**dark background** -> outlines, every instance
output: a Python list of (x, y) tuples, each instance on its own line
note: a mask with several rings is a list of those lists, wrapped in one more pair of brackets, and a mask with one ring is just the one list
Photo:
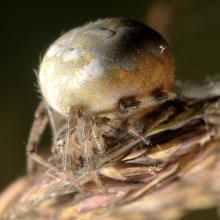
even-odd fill
[[(37, 81), (32, 68), (38, 68), (39, 62), (39, 54), (47, 49), (50, 44), (60, 36), (62, 30), (68, 30), (92, 20), (93, 21), (99, 18), (114, 17), (125, 17), (134, 19), (143, 22), (150, 5), (155, 1), (151, 0), (117, 0), (105, 1), (101, 0), (67, 1), (47, 1), (43, 0), (33, 1), (21, 0), (19, 1), (2, 1), (0, 7), (0, 29), (1, 33), (0, 74), (0, 120), (1, 124), (0, 131), (0, 138), (1, 142), (0, 153), (0, 190), (19, 176), (25, 174), (25, 148), (30, 128), (32, 124), (34, 112), (39, 102), (38, 94), (34, 85)], [(191, 4), (186, 10), (182, 17), (178, 20), (172, 32), (172, 42), (171, 47), (174, 54), (176, 66), (176, 79), (183, 81), (189, 80), (196, 82), (203, 80), (212, 75), (220, 72), (219, 58), (220, 56), (220, 4), (219, 0), (191, 0)], [(201, 216), (192, 214), (183, 219), (217, 219), (215, 212), (211, 210), (204, 212), (200, 212)]]

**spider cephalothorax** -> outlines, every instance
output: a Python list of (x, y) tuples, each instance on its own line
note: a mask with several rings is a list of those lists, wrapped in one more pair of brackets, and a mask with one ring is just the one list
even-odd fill
[[(55, 167), (50, 163), (45, 161), (35, 153), (36, 145), (49, 117), (57, 141), (53, 148), (56, 160), (62, 162), (61, 172), (65, 173), (75, 187), (83, 193), (83, 190), (74, 177), (77, 167), (83, 163), (88, 169), (94, 181), (104, 192), (108, 192), (98, 177), (93, 159), (95, 154), (101, 154), (105, 153), (106, 143), (105, 138), (111, 133), (117, 135), (117, 129), (123, 130), (142, 140), (146, 144), (150, 143), (140, 134), (141, 130), (139, 127), (134, 128), (136, 122), (141, 120), (155, 109), (159, 104), (175, 97), (170, 91), (174, 76), (174, 64), (171, 52), (166, 42), (158, 33), (141, 23), (127, 19), (115, 18), (102, 20), (71, 30), (62, 36), (51, 45), (45, 55), (40, 66), (39, 75), (39, 85), (45, 101), (40, 104), (30, 136), (27, 152), (33, 159), (49, 167)], [(51, 117), (50, 108), (68, 120), (64, 128), (55, 128), (54, 118)], [(32, 166), (29, 162), (29, 171)], [(45, 102), (49, 105), (47, 109)]]

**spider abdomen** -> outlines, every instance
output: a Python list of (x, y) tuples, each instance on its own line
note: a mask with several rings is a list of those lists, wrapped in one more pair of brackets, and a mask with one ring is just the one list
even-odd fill
[(40, 66), (40, 72), (39, 83), (43, 96), (52, 108), (64, 115), (69, 113), (71, 105), (77, 105), (81, 107), (83, 112), (95, 116), (117, 117), (119, 105), (119, 101), (124, 98), (133, 97), (141, 98), (150, 96), (158, 92), (169, 92), (172, 85), (174, 74), (174, 64), (171, 52), (168, 45), (160, 35), (150, 28), (141, 23), (130, 20), (118, 18), (110, 19), (100, 20), (75, 29), (71, 30), (62, 36), (52, 44), (46, 53)]

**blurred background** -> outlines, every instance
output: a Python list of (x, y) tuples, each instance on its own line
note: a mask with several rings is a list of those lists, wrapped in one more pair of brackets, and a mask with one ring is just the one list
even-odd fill
[[(39, 55), (47, 50), (48, 46), (61, 35), (62, 30), (68, 30), (99, 18), (114, 17), (124, 17), (134, 19), (140, 21), (146, 21), (148, 12), (152, 5), (157, 0), (118, 0), (104, 1), (100, 0), (68, 1), (45, 1), (41, 0), (35, 1), (26, 1), (28, 0), (16, 1), (1, 1), (0, 15), (1, 27), (0, 79), (0, 99), (1, 103), (0, 114), (0, 120), (1, 124), (0, 131), (1, 142), (0, 153), (0, 191), (17, 177), (25, 174), (26, 164), (25, 148), (32, 123), (34, 112), (39, 102), (39, 98), (40, 94), (36, 92), (36, 87), (37, 81), (33, 69), (37, 69), (39, 64)], [(180, 86), (181, 82), (190, 81), (196, 83), (204, 80), (210, 81), (211, 76), (220, 73), (220, 64), (219, 60), (220, 54), (220, 0), (185, 0), (184, 4), (170, 30), (170, 37), (171, 47), (175, 58), (176, 68), (176, 85)], [(216, 209), (209, 209), (200, 211), (188, 215), (183, 219), (217, 219)], [(50, 138), (43, 138), (43, 145), (49, 145)]]

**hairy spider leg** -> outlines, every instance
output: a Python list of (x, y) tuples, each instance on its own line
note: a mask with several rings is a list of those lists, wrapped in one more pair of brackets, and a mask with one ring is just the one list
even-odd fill
[(118, 135), (118, 131), (117, 128), (109, 125), (110, 124), (102, 123), (102, 121), (101, 117), (96, 117), (94, 120), (93, 129), (95, 130), (96, 127), (100, 132), (103, 135), (109, 136), (109, 135), (115, 139), (117, 139), (119, 134)]
[(34, 161), (42, 165), (51, 169), (55, 169), (59, 171), (61, 171), (61, 170), (42, 158), (38, 155), (36, 154), (37, 148), (39, 144), (41, 137), (46, 126), (48, 122), (49, 117), (48, 116), (47, 109), (44, 101), (42, 101), (38, 106), (34, 116), (35, 117), (30, 133), (28, 140), (27, 146), (26, 148), (26, 152), (28, 156), (27, 161), (27, 171), (31, 180), (33, 180), (33, 175), (35, 167), (35, 165)]
[(92, 131), (93, 139), (92, 137), (93, 142), (93, 146), (97, 146), (96, 147), (95, 149), (97, 154), (102, 154), (104, 153), (106, 148), (105, 145), (105, 141), (103, 137), (102, 136), (102, 132), (100, 128), (98, 127), (96, 123), (95, 122), (92, 126)]
[(128, 123), (126, 122), (124, 122), (120, 120), (112, 119), (104, 117), (100, 118), (99, 117), (95, 118), (95, 124), (96, 122), (98, 126), (107, 125), (109, 125), (118, 129), (124, 130), (136, 137), (141, 139), (145, 144), (149, 145), (149, 141), (135, 129)]
[(73, 105), (70, 110), (68, 118), (67, 127), (67, 131), (66, 140), (64, 148), (63, 168), (65, 173), (69, 176), (68, 177), (72, 183), (77, 189), (77, 190), (82, 193), (86, 193), (85, 192), (82, 188), (77, 182), (74, 177), (73, 172), (72, 170), (76, 171), (78, 166), (81, 162), (78, 158), (80, 157), (81, 153), (75, 143), (76, 133), (77, 124), (79, 121), (82, 114), (80, 107), (76, 106)]
[[(30, 178), (33, 179), (34, 168), (34, 161), (48, 168), (57, 170), (58, 172), (62, 172), (66, 174), (70, 180), (74, 185), (80, 192), (85, 193), (85, 192), (78, 184), (75, 180), (73, 176), (72, 172), (70, 169), (64, 170), (60, 169), (49, 162), (45, 160), (38, 155), (36, 153), (39, 142), (45, 128), (48, 122), (49, 117), (48, 112), (48, 110), (44, 101), (42, 101), (39, 105), (35, 113), (35, 118), (32, 126), (27, 145), (26, 152), (28, 156), (27, 167), (28, 173)], [(67, 133), (70, 134), (70, 133), (71, 132)]]
[(92, 142), (92, 119), (91, 115), (86, 114), (82, 116), (82, 126), (83, 144), (86, 161), (90, 174), (97, 185), (104, 193), (108, 193), (108, 190), (104, 187), (99, 178), (97, 174), (95, 169), (96, 169), (94, 161), (94, 154)]

